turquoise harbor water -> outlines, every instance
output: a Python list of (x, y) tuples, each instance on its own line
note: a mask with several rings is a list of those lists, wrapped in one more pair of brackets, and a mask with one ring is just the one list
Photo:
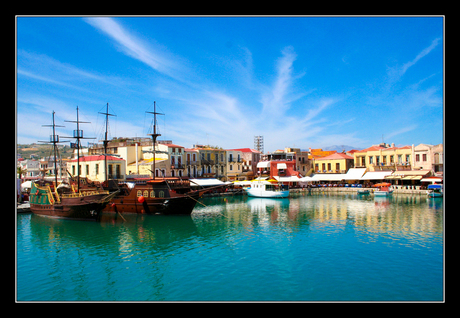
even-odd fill
[(262, 199), (243, 196), (206, 198), (201, 200), (207, 207), (197, 204), (192, 216), (124, 215), (125, 221), (110, 214), (99, 223), (92, 222), (51, 219), (30, 214), (17, 215), (17, 301), (285, 301), (443, 301), (443, 199), (428, 199), (424, 196), (396, 195), (392, 198), (375, 199), (371, 196), (361, 198), (356, 195), (298, 195), (286, 199)]

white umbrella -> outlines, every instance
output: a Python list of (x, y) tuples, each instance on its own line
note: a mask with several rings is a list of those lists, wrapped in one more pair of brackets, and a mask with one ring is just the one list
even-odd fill
[(27, 181), (21, 184), (21, 190), (24, 191), (26, 189), (30, 189), (32, 185), (32, 182), (31, 181)]

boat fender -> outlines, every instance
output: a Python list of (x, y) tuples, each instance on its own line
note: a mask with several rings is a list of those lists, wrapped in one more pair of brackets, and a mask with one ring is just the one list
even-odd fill
[(140, 196), (138, 199), (139, 204), (140, 203), (143, 203), (145, 200), (144, 196)]

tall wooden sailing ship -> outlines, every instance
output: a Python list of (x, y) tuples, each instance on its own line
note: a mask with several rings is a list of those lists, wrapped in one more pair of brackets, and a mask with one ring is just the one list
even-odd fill
[[(55, 130), (56, 127), (63, 127), (55, 124), (55, 113), (53, 110), (52, 115), (52, 125), (43, 125), (48, 127), (52, 127), (53, 133), (50, 137), (50, 141), (39, 141), (41, 142), (53, 144), (55, 178), (54, 182), (49, 182), (42, 180), (32, 183), (29, 201), (31, 210), (35, 214), (58, 218), (65, 218), (85, 220), (95, 220), (99, 219), (102, 211), (108, 203), (119, 191), (111, 193), (100, 186), (86, 187), (84, 190), (80, 188), (80, 179), (78, 176), (76, 187), (74, 183), (66, 184), (62, 183), (58, 185), (57, 174), (57, 144), (61, 142)], [(78, 112), (77, 106), (77, 121), (72, 121), (77, 123), (77, 130), (74, 130), (74, 134), (73, 138), (77, 139), (77, 147), (79, 147), (79, 140), (83, 138), (83, 131), (79, 129)], [(77, 153), (79, 158), (79, 149)]]
[[(165, 115), (156, 111), (156, 102), (154, 102), (154, 112), (145, 112), (153, 115), (153, 133), (148, 135), (152, 137), (153, 157), (151, 173), (152, 173), (152, 179), (145, 181), (137, 181), (132, 187), (125, 184), (118, 185), (119, 192), (104, 209), (105, 212), (128, 213), (165, 214), (169, 215), (180, 214), (191, 214), (198, 200), (204, 193), (210, 189), (196, 190), (191, 190), (189, 179), (184, 179), (177, 177), (156, 177), (155, 161), (155, 152), (156, 138), (162, 135), (157, 133), (156, 122), (156, 115)], [(106, 116), (110, 115), (107, 110)]]

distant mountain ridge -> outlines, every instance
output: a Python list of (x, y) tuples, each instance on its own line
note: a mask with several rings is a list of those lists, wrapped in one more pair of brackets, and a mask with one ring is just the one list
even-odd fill
[(334, 150), (338, 152), (342, 152), (343, 150), (348, 151), (353, 149), (357, 149), (359, 150), (360, 148), (352, 146), (346, 145), (334, 145), (330, 146), (321, 148), (325, 151), (330, 151)]

